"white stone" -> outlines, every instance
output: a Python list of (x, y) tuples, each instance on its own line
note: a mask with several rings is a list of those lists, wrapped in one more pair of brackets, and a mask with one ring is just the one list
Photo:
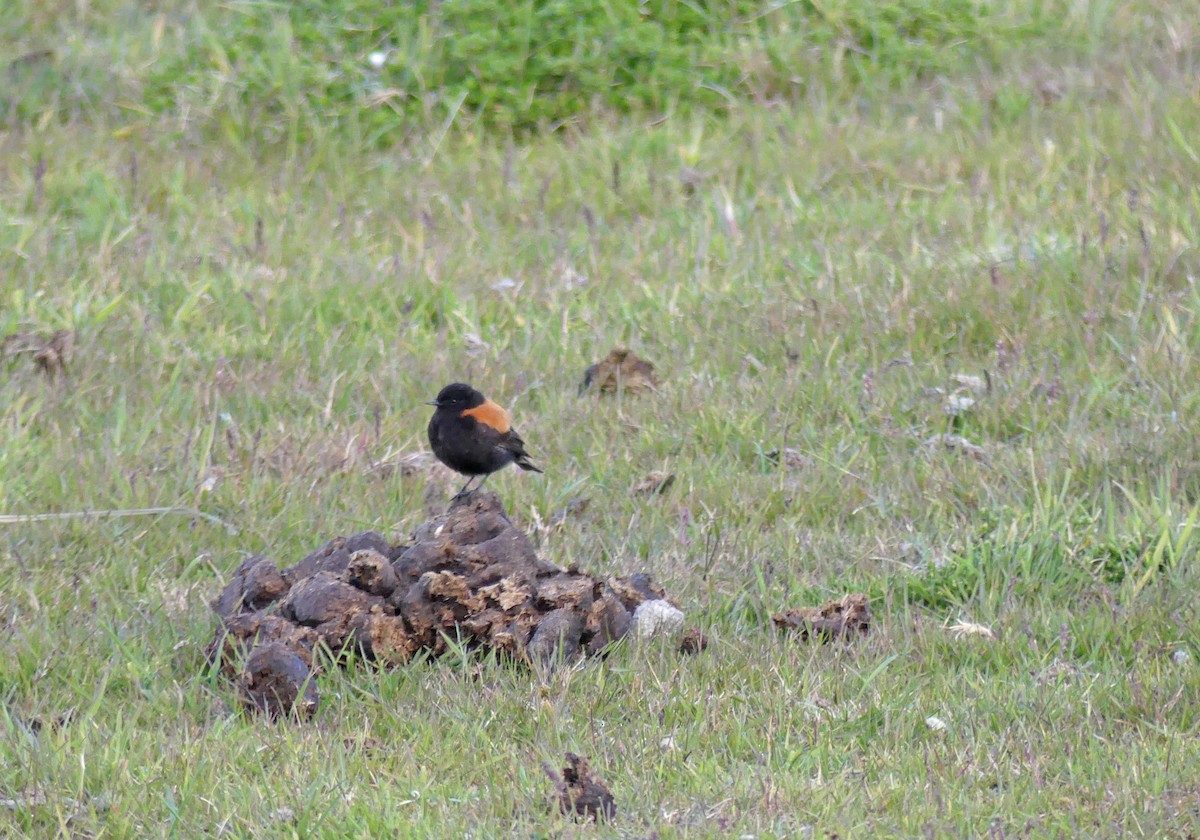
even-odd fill
[(685, 618), (683, 612), (665, 600), (646, 600), (635, 609), (633, 617), (634, 626), (638, 637), (645, 639), (657, 635), (666, 635), (676, 632), (682, 628)]

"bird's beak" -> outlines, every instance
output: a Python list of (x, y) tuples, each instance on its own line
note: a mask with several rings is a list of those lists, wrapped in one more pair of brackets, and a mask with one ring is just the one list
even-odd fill
[(436, 407), (440, 406), (439, 402), (436, 400), (432, 401), (429, 401), (425, 403), (424, 404)]

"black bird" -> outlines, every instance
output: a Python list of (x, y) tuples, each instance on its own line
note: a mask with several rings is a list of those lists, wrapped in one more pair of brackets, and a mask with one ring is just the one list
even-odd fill
[(527, 471), (544, 472), (530, 461), (523, 441), (511, 426), (509, 416), (504, 409), (467, 384), (455, 383), (442, 388), (435, 400), (427, 404), (437, 407), (428, 426), (428, 437), (435, 456), (452, 470), (471, 477), (453, 499), (457, 500), (469, 494), (467, 489), (475, 478), (482, 475), (483, 479), (470, 493), (481, 488), (489, 475), (512, 463)]

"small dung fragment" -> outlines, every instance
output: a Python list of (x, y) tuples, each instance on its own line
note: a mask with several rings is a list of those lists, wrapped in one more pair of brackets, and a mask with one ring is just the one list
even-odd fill
[(279, 641), (257, 646), (252, 652), (239, 679), (243, 702), (249, 710), (267, 714), (273, 719), (292, 716), (303, 718), (311, 717), (316, 710), (320, 699), (308, 665), (286, 645)]
[(943, 409), (944, 413), (950, 416), (958, 416), (967, 413), (974, 407), (976, 400), (972, 397), (967, 396), (960, 394), (951, 394), (946, 399), (943, 405)]
[(867, 597), (860, 593), (851, 593), (838, 600), (831, 601), (817, 608), (792, 608), (774, 616), (773, 621), (779, 628), (797, 632), (803, 642), (812, 639), (827, 642), (836, 639), (851, 639), (868, 634), (871, 624), (871, 614)]
[[(260, 608), (269, 602), (265, 596), (277, 587), (269, 570), (277, 567), (262, 554), (250, 556), (240, 564), (233, 574), (231, 579), (211, 602), (210, 606), (219, 618), (225, 619), (230, 618), (242, 612)], [(285, 577), (283, 590), (286, 591), (287, 586)]]
[(653, 364), (639, 357), (627, 348), (619, 346), (611, 351), (604, 359), (590, 366), (585, 370), (583, 379), (578, 391), (581, 395), (590, 388), (602, 394), (615, 392), (619, 390), (632, 393), (653, 390), (657, 387), (659, 380)]
[(798, 471), (811, 467), (814, 462), (812, 458), (801, 451), (790, 447), (770, 449), (764, 453), (765, 459), (769, 462), (780, 466), (788, 470)]
[(610, 592), (592, 603), (585, 625), (585, 633), (591, 634), (587, 646), (588, 653), (595, 654), (601, 653), (607, 647), (625, 637), (632, 623), (632, 616), (615, 593)]
[(696, 627), (692, 627), (687, 630), (680, 639), (679, 646), (679, 653), (685, 655), (695, 655), (706, 650), (708, 643), (708, 637)]
[(661, 471), (652, 471), (632, 486), (631, 491), (633, 495), (648, 495), (661, 494), (671, 487), (675, 481), (675, 474)]
[(942, 719), (936, 716), (930, 716), (925, 719), (926, 727), (935, 732), (945, 732), (948, 728), (947, 723)]
[(373, 612), (365, 615), (361, 614), (350, 620), (345, 637), (354, 641), (361, 652), (367, 659), (387, 665), (400, 665), (409, 661), (417, 648), (415, 641), (409, 636), (403, 617)]
[(986, 393), (988, 390), (988, 381), (985, 377), (976, 375), (961, 373), (956, 373), (951, 376), (951, 381), (959, 388), (977, 395)]
[(577, 496), (569, 499), (563, 507), (551, 515), (548, 522), (549, 527), (556, 528), (564, 526), (568, 520), (581, 516), (590, 507), (590, 498)]
[(963, 436), (951, 433), (940, 433), (932, 436), (924, 441), (925, 448), (932, 450), (942, 448), (951, 451), (956, 451), (980, 461), (985, 460), (987, 453), (985, 448), (970, 441)]
[(682, 166), (678, 173), (678, 178), (681, 189), (685, 195), (690, 196), (694, 194), (699, 186), (708, 178), (707, 174), (695, 168), (688, 166)]
[(50, 379), (54, 379), (59, 372), (66, 373), (74, 343), (74, 333), (66, 329), (59, 329), (48, 335), (44, 333), (13, 333), (0, 340), (0, 357), (15, 357), (22, 354), (29, 354), (37, 368)]
[(557, 805), (563, 814), (573, 814), (596, 822), (612, 820), (616, 814), (615, 800), (607, 785), (592, 770), (586, 758), (572, 753), (566, 753), (566, 763), (560, 774), (544, 763), (544, 770), (557, 787)]

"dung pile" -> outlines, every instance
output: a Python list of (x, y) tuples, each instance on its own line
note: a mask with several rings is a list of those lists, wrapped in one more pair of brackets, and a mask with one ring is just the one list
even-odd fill
[(211, 605), (221, 621), (208, 653), (227, 675), (240, 683), (247, 706), (273, 714), (310, 714), (318, 702), (311, 677), (320, 667), (313, 655), (322, 647), (335, 656), (348, 649), (382, 664), (401, 665), (423, 650), (437, 656), (456, 640), (470, 646), (495, 649), (527, 663), (548, 663), (599, 652), (631, 630), (634, 612), (642, 602), (665, 599), (665, 591), (645, 575), (603, 579), (540, 559), (525, 535), (510, 522), (496, 493), (477, 493), (453, 503), (447, 512), (418, 527), (410, 545), (392, 546), (374, 531), (335, 539), (286, 570), (260, 554), (244, 561)]

